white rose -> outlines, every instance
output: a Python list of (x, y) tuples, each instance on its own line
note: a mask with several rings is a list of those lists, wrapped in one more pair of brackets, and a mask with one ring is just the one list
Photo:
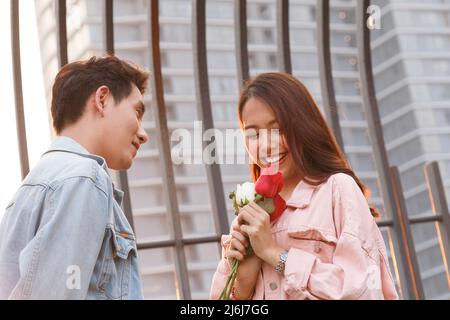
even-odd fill
[(244, 205), (247, 203), (254, 201), (255, 197), (255, 187), (254, 183), (250, 182), (246, 182), (241, 185), (238, 184), (237, 187), (235, 197), (236, 195), (236, 201), (239, 206)]

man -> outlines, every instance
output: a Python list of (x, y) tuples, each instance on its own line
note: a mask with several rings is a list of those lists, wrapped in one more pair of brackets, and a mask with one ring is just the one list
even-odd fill
[(149, 139), (142, 126), (144, 111), (143, 94), (147, 85), (148, 74), (137, 67), (114, 56), (106, 56), (68, 64), (59, 71), (53, 85), (51, 111), (57, 138), (26, 178), (9, 205), (0, 226), (0, 299), (143, 299), (142, 288), (139, 272), (135, 236), (120, 206), (123, 192), (114, 188), (108, 169), (123, 170), (129, 169), (139, 147)]

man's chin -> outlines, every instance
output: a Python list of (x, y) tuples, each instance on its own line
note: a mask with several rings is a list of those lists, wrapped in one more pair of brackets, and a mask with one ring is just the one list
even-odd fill
[(131, 159), (127, 161), (121, 161), (110, 165), (109, 168), (118, 171), (123, 171), (127, 170), (131, 167), (132, 163), (132, 161)]

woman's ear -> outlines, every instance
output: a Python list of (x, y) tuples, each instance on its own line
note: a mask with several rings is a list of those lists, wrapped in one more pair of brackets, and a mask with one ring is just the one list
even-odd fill
[(289, 146), (287, 142), (286, 137), (284, 134), (280, 134), (280, 138), (281, 144), (283, 147), (284, 148), (289, 151), (289, 149), (290, 151)]

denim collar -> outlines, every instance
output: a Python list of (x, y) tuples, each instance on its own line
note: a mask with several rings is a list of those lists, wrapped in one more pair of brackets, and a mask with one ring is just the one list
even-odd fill
[[(72, 153), (77, 155), (95, 160), (105, 171), (108, 175), (111, 178), (106, 161), (103, 157), (96, 155), (92, 154), (78, 142), (71, 138), (66, 136), (58, 136), (53, 142), (50, 147), (42, 156), (49, 153), (54, 152), (65, 152)], [(117, 189), (113, 182), (113, 187), (114, 197), (119, 204), (122, 202), (124, 194), (122, 190)]]
[(108, 168), (105, 159), (99, 156), (91, 154), (88, 150), (72, 138), (65, 136), (58, 136), (53, 142), (50, 147), (50, 149), (46, 151), (43, 155), (53, 152), (66, 152), (76, 154), (88, 158), (95, 160), (100, 166), (104, 168), (107, 173), (109, 174), (107, 170)]

